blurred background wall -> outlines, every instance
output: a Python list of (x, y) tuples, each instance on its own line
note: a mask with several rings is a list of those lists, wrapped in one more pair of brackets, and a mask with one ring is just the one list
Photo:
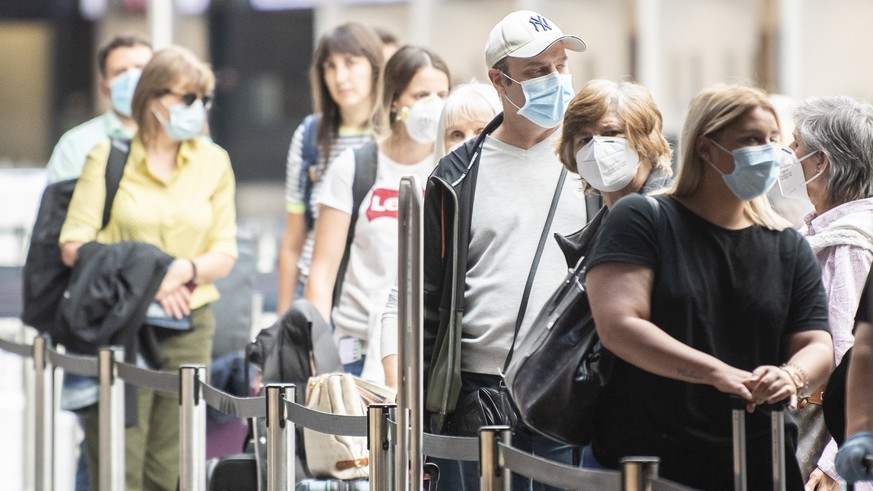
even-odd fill
[[(566, 32), (578, 34), (589, 43), (589, 52), (569, 58), (576, 87), (593, 77), (630, 78), (650, 86), (661, 106), (670, 134), (678, 131), (687, 102), (701, 87), (721, 81), (750, 83), (795, 97), (836, 94), (873, 98), (873, 66), (867, 62), (873, 42), (873, 31), (867, 28), (873, 13), (873, 2), (866, 0), (525, 0), (411, 0), (403, 1), (321, 0), (0, 0), (0, 165), (42, 167), (60, 134), (103, 110), (96, 92), (97, 72), (93, 55), (102, 41), (119, 32), (135, 31), (187, 46), (212, 63), (219, 75), (218, 100), (210, 119), (215, 138), (232, 156), (238, 179), (244, 185), (275, 185), (283, 179), (284, 160), (293, 127), (311, 109), (307, 72), (314, 41), (320, 33), (344, 21), (355, 20), (389, 29), (402, 41), (430, 45), (447, 59), (456, 82), (486, 78), (482, 49), (490, 28), (509, 11), (526, 7), (547, 15)], [(150, 19), (149, 8), (158, 3), (167, 5), (171, 15)]]
[[(873, 99), (873, 31), (867, 28), (873, 13), (873, 0), (513, 0), (0, 0), (0, 168), (42, 169), (61, 133), (107, 109), (98, 94), (95, 52), (104, 41), (118, 33), (135, 32), (151, 37), (158, 48), (171, 42), (188, 47), (212, 64), (218, 76), (217, 99), (209, 118), (213, 139), (229, 151), (238, 182), (238, 209), (243, 231), (256, 243), (257, 262), (268, 311), (275, 288), (276, 245), (284, 223), (283, 185), (286, 155), (293, 130), (311, 109), (308, 74), (314, 42), (321, 33), (351, 19), (389, 30), (402, 42), (429, 45), (447, 59), (455, 82), (487, 80), (483, 51), (490, 28), (511, 10), (530, 9), (543, 13), (566, 32), (580, 35), (590, 46), (586, 53), (569, 55), (570, 70), (577, 88), (590, 78), (632, 79), (649, 86), (662, 110), (668, 139), (676, 142), (688, 101), (699, 89), (717, 82), (748, 83), (796, 99), (814, 95), (842, 94)], [(17, 227), (27, 232), (32, 209)]]

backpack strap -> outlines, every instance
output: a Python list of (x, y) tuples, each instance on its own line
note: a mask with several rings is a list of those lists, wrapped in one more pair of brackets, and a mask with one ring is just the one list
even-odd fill
[(301, 156), (302, 159), (300, 180), (303, 184), (303, 188), (304, 216), (307, 230), (311, 230), (314, 225), (314, 221), (311, 206), (311, 201), (313, 185), (312, 172), (317, 167), (320, 157), (319, 150), (317, 144), (317, 129), (321, 118), (321, 114), (310, 114), (304, 118), (303, 125), (303, 138)]
[(130, 151), (130, 141), (121, 139), (112, 139), (105, 174), (105, 188), (106, 190), (101, 229), (106, 227), (110, 219), (112, 206), (119, 187)]
[(349, 260), (351, 246), (354, 239), (356, 223), (359, 214), (359, 210), (366, 196), (373, 187), (376, 180), (378, 161), (378, 146), (376, 142), (371, 142), (354, 150), (355, 164), (355, 169), (352, 189), (353, 199), (353, 204), (344, 252), (337, 274), (333, 294), (333, 305), (337, 305), (339, 300), (343, 283)]

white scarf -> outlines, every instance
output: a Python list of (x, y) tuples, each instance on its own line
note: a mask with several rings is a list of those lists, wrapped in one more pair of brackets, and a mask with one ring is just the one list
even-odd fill
[(848, 214), (836, 220), (825, 230), (818, 232), (814, 235), (808, 235), (808, 225), (801, 229), (812, 249), (816, 254), (829, 247), (840, 245), (849, 245), (863, 248), (873, 252), (873, 212), (867, 210)]

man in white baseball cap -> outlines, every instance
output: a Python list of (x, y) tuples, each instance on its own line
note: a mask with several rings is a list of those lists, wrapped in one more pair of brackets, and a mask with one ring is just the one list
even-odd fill
[[(566, 261), (552, 236), (555, 232), (566, 235), (580, 229), (586, 222), (585, 202), (574, 179), (568, 177), (555, 152), (564, 112), (574, 95), (567, 66), (567, 50), (584, 51), (587, 45), (578, 37), (564, 34), (556, 24), (536, 12), (524, 10), (509, 14), (492, 29), (484, 50), (490, 79), (501, 99), (503, 110), (481, 133), (442, 159), (428, 181), (424, 209), (424, 247), (425, 335), (424, 360), (429, 361), (426, 406), (432, 431), (469, 437), (475, 423), (461, 420), (475, 405), (477, 389), (498, 387), (510, 347), (522, 338), (555, 287), (561, 283), (567, 271)], [(567, 464), (571, 461), (570, 448), (539, 435), (519, 422), (513, 430), (513, 446), (540, 456)], [(479, 488), (476, 463), (440, 461), (440, 488), (474, 490)], [(513, 473), (513, 489), (553, 489)], [(458, 355), (454, 340), (460, 338), (460, 375), (450, 367)], [(544, 230), (553, 200), (557, 203), (550, 228)], [(537, 248), (542, 237), (544, 245), (540, 254)]]
[(505, 57), (509, 56), (517, 58), (530, 58), (538, 55), (558, 41), (562, 41), (563, 48), (578, 52), (585, 51), (587, 47), (582, 39), (573, 35), (564, 35), (561, 29), (546, 18), (532, 11), (526, 10), (520, 10), (509, 14), (492, 29), (486, 48), (486, 63), (490, 68)]

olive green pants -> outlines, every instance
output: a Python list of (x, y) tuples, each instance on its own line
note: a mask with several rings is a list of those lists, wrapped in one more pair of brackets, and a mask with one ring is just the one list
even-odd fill
[[(125, 478), (127, 491), (176, 491), (179, 472), (179, 395), (137, 388), (138, 424), (125, 430)], [(161, 371), (177, 373), (180, 366), (190, 364), (210, 365), (212, 342), (215, 329), (215, 319), (211, 308), (207, 305), (192, 311), (192, 330), (165, 336), (159, 343), (163, 362), (160, 367)], [(98, 411), (94, 409), (85, 419), (85, 441), (92, 491), (97, 491), (99, 487), (98, 449), (99, 435)]]

